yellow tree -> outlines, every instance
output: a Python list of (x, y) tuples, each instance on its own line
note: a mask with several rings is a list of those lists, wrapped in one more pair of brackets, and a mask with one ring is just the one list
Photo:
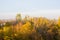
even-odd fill
[(60, 16), (58, 19), (58, 26), (60, 26)]
[(32, 27), (30, 22), (26, 22), (26, 24), (25, 24), (20, 28), (20, 32), (23, 34), (27, 34), (31, 33), (31, 31)]

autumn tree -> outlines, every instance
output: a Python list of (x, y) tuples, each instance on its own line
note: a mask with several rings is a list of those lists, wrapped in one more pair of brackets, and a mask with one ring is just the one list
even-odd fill
[(58, 19), (58, 26), (60, 26), (60, 16)]

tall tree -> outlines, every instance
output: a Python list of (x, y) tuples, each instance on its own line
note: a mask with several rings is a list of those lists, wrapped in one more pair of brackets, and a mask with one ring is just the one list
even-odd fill
[(21, 21), (21, 14), (20, 13), (16, 15), (16, 19), (17, 21)]

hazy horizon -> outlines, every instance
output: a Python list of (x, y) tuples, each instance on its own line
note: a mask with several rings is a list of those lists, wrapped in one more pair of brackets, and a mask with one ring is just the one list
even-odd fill
[(15, 17), (17, 13), (21, 13), (22, 17), (25, 17), (27, 15), (32, 17), (36, 16), (34, 17), (40, 17), (38, 16), (42, 17), (40, 16), (52, 19), (56, 18), (54, 19), (57, 19), (60, 15), (60, 0), (0, 0), (0, 19), (11, 19), (15, 18)]

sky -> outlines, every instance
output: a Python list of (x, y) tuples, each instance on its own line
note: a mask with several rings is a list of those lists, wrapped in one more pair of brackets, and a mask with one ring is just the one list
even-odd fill
[(40, 17), (40, 16), (48, 18), (54, 18), (52, 19), (57, 18), (60, 16), (60, 0), (0, 0), (0, 19), (14, 19), (17, 13), (20, 13), (22, 16), (23, 17), (27, 15), (31, 16), (32, 17), (37, 16), (35, 17)]

